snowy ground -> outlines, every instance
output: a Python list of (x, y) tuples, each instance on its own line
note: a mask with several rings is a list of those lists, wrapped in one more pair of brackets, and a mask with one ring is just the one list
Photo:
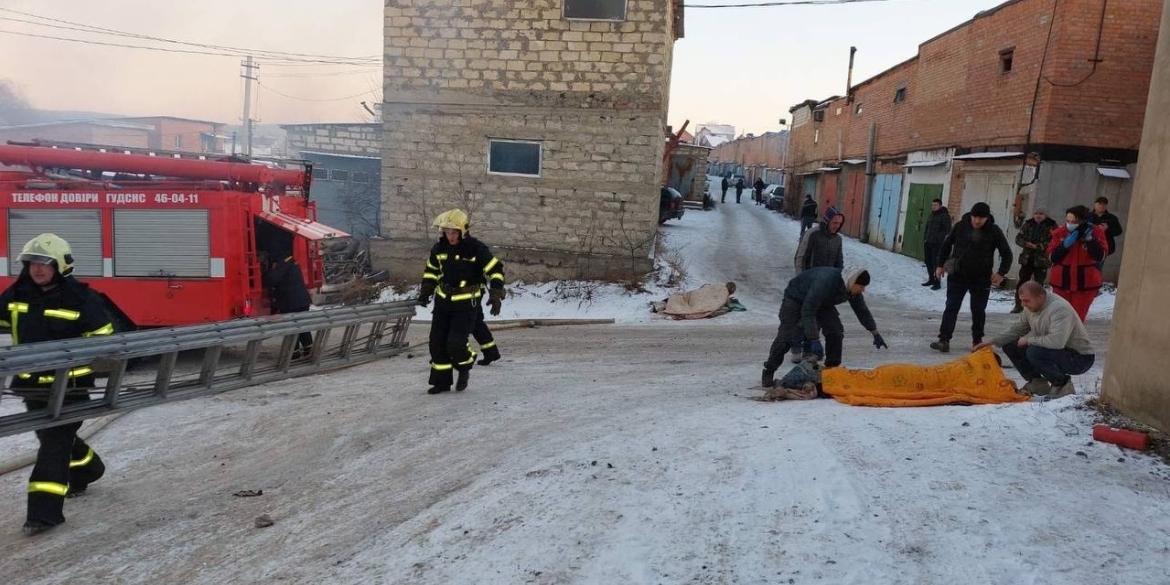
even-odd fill
[[(475, 370), (466, 393), (426, 396), (426, 356), (401, 357), (330, 375), (289, 381), (131, 413), (106, 427), (91, 441), (109, 464), (109, 474), (84, 497), (66, 503), (67, 525), (35, 540), (19, 535), (27, 469), (0, 477), (1, 571), (27, 583), (663, 583), (1164, 584), (1170, 582), (1170, 470), (1158, 460), (1092, 441), (1082, 395), (1048, 403), (880, 410), (829, 402), (755, 403), (760, 363), (774, 331), (779, 296), (791, 270), (796, 223), (747, 203), (688, 215), (661, 228), (688, 262), (689, 286), (735, 280), (748, 311), (703, 321), (667, 321), (647, 312), (647, 304), (669, 290), (630, 298), (616, 292), (595, 295), (592, 303), (554, 303), (528, 295), (507, 300), (503, 317), (613, 317), (619, 324), (500, 331), (504, 361)], [(847, 366), (870, 367), (891, 361), (936, 363), (947, 358), (925, 348), (937, 330), (942, 295), (917, 286), (926, 273), (911, 260), (850, 244), (846, 259), (876, 269), (870, 304), (892, 349), (876, 351), (845, 308)], [(1109, 324), (1095, 306), (1088, 329), (1104, 354)], [(989, 332), (1008, 324), (1007, 303), (1000, 300), (989, 320)], [(1100, 374), (1100, 363), (1076, 382), (1091, 391)], [(255, 529), (253, 519), (270, 515), (275, 525)], [(264, 490), (260, 497), (233, 497), (239, 490)], [(969, 323), (961, 318), (956, 339), (964, 339)]]

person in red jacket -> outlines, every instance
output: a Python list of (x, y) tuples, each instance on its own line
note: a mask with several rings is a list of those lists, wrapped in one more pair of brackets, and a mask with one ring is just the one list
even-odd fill
[(1082, 322), (1086, 320), (1088, 311), (1102, 284), (1102, 274), (1098, 264), (1106, 255), (1108, 248), (1104, 226), (1094, 226), (1088, 222), (1089, 211), (1085, 206), (1079, 205), (1068, 209), (1066, 213), (1066, 223), (1054, 230), (1046, 252), (1053, 263), (1049, 281), (1054, 293), (1068, 301), (1076, 311)]

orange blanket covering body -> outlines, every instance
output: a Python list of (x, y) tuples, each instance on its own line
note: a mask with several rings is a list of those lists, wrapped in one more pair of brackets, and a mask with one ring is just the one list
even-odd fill
[(854, 370), (843, 368), (832, 368), (822, 371), (823, 391), (840, 402), (851, 405), (896, 407), (949, 405), (992, 404), (1028, 401), (1029, 397), (1017, 392), (1016, 384), (1005, 376), (990, 349), (985, 349), (950, 362), (933, 366), (898, 364), (884, 365), (872, 370)]

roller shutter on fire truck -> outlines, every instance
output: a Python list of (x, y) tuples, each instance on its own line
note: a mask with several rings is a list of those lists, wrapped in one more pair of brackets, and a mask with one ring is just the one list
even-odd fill
[(9, 209), (8, 214), (8, 225), (9, 235), (8, 248), (10, 255), (9, 275), (18, 276), (23, 268), (18, 255), (26, 242), (43, 233), (55, 233), (69, 242), (74, 256), (74, 275), (81, 277), (101, 277), (103, 273), (102, 239), (100, 209)]
[(124, 210), (114, 210), (114, 275), (118, 277), (139, 276), (208, 277), (212, 275), (210, 251), (209, 212), (204, 209), (180, 210)]

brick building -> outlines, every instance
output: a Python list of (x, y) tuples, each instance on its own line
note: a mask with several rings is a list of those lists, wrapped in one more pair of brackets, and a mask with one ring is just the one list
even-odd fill
[[(848, 217), (844, 232), (879, 246), (922, 258), (921, 231), (931, 198), (942, 198), (956, 220), (977, 201), (989, 202), (1000, 225), (1014, 238), (1015, 226), (1040, 205), (1059, 220), (1067, 206), (1092, 203), (1099, 194), (1109, 197), (1112, 211), (1126, 221), (1163, 0), (1134, 0), (1124, 3), (1088, 0), (1011, 0), (921, 44), (917, 55), (851, 88), (844, 95), (798, 104), (792, 108), (793, 132), (790, 160), (790, 204), (809, 192), (823, 205), (842, 206)], [(1121, 255), (1117, 253), (1106, 262), (1106, 279), (1116, 279)], [(865, 172), (872, 130), (874, 158), (869, 177)]]
[(318, 221), (339, 228), (356, 237), (361, 238), (378, 235), (381, 231), (381, 159), (383, 126), (379, 123), (351, 124), (294, 124), (280, 126), (286, 133), (286, 148), (288, 156), (313, 162), (311, 199), (317, 203)]
[(224, 153), (224, 139), (218, 134), (224, 125), (220, 123), (167, 116), (107, 118), (53, 122), (4, 127), (0, 127), (0, 141), (25, 141), (38, 140), (159, 150), (207, 153)]
[(778, 132), (767, 132), (759, 136), (747, 136), (718, 144), (711, 153), (709, 160), (711, 172), (718, 175), (741, 174), (745, 176), (749, 184), (754, 182), (757, 177), (763, 178), (766, 183), (783, 183), (783, 170), (787, 163), (787, 152), (790, 135), (789, 131)]
[(516, 277), (615, 277), (650, 268), (649, 256), (656, 235), (659, 188), (663, 180), (666, 115), (674, 40), (682, 36), (682, 0), (501, 0), (494, 2), (457, 2), (450, 0), (389, 0), (385, 7), (385, 54), (382, 234), (387, 242), (375, 250), (378, 260), (394, 273), (415, 276), (426, 249), (437, 236), (430, 223), (436, 214), (455, 205), (470, 212), (474, 233), (490, 243)]

